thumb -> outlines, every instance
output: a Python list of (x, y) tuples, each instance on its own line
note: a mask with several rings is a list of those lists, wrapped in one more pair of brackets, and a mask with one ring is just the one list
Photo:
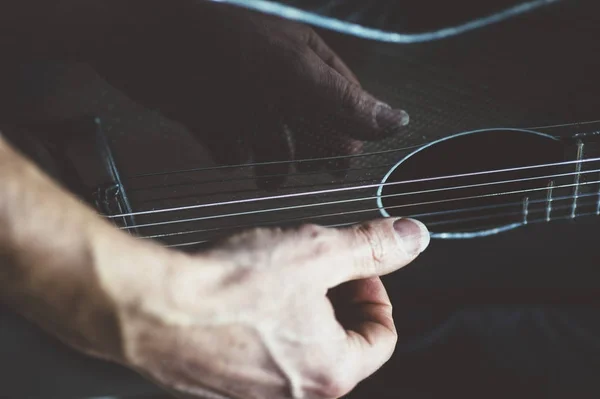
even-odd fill
[(395, 271), (405, 266), (411, 262), (422, 252), (426, 249), (430, 241), (430, 235), (424, 224), (414, 219), (402, 218), (398, 219), (389, 218), (371, 221), (347, 228), (338, 229), (336, 235), (339, 242), (339, 248), (344, 248), (347, 252), (349, 262), (342, 262), (334, 266), (335, 280), (333, 284), (339, 284), (349, 281), (385, 275)]

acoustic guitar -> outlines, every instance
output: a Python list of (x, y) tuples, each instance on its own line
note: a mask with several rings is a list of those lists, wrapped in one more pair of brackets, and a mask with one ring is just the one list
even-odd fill
[[(588, 300), (596, 294), (597, 258), (595, 254), (600, 212), (600, 125), (597, 102), (600, 85), (594, 66), (600, 65), (599, 46), (594, 39), (598, 24), (585, 20), (585, 7), (561, 6), (463, 35), (441, 41), (408, 46), (362, 40), (325, 31), (323, 35), (357, 73), (366, 88), (384, 100), (408, 110), (412, 121), (405, 133), (379, 142), (366, 143), (362, 153), (349, 157), (349, 168), (333, 175), (322, 166), (336, 159), (316, 158), (265, 161), (232, 166), (216, 164), (186, 130), (132, 103), (86, 67), (56, 66), (62, 83), (71, 82), (67, 89), (48, 94), (42, 103), (66, 103), (51, 107), (52, 122), (11, 124), (2, 128), (7, 137), (51, 175), (118, 228), (145, 240), (154, 240), (175, 250), (198, 251), (237, 231), (258, 226), (286, 226), (307, 223), (341, 227), (377, 217), (399, 216), (414, 217), (424, 222), (433, 234), (430, 248), (417, 262), (384, 280), (397, 310), (490, 304), (559, 303)], [(401, 357), (397, 357), (369, 385), (386, 387), (379, 397), (394, 397), (400, 389), (396, 371)], [(289, 163), (289, 173), (261, 175), (280, 184), (268, 191), (256, 184), (256, 170), (280, 163)], [(428, 331), (398, 351), (412, 352), (436, 335)], [(458, 370), (443, 371), (460, 382)], [(400, 332), (410, 328), (400, 323)]]

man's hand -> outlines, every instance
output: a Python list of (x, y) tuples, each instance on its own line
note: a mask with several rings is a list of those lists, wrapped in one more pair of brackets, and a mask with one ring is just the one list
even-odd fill
[[(218, 163), (232, 165), (241, 164), (251, 160), (255, 162), (284, 161), (352, 155), (361, 152), (361, 140), (378, 140), (402, 130), (409, 120), (407, 112), (392, 109), (363, 90), (357, 78), (344, 63), (311, 28), (297, 23), (220, 4), (183, 1), (164, 6), (165, 16), (156, 11), (161, 18), (159, 23), (144, 25), (136, 33), (131, 25), (101, 38), (97, 47), (90, 47), (89, 59), (100, 73), (134, 99), (186, 125), (211, 151)], [(284, 162), (260, 166), (254, 170), (265, 178), (258, 180), (263, 188), (276, 187), (282, 183), (291, 164)], [(342, 174), (349, 164), (348, 157), (327, 161), (297, 163), (300, 171), (325, 169)], [(173, 4), (186, 4), (179, 9)]]
[(407, 219), (383, 219), (343, 229), (327, 228), (309, 225), (293, 229), (257, 229), (235, 235), (208, 251), (192, 255), (169, 250), (150, 241), (134, 238), (115, 228), (56, 185), (0, 137), (0, 292), (0, 300), (67, 344), (87, 354), (118, 362), (141, 373), (166, 389), (198, 399), (211, 392), (238, 399), (334, 398), (344, 394), (380, 367), (391, 356), (396, 340), (391, 305), (379, 276), (392, 272), (411, 262), (429, 244), (429, 234), (421, 223)]
[(310, 225), (291, 230), (261, 229), (245, 232), (233, 237), (209, 252), (198, 256), (163, 258), (164, 262), (154, 262), (149, 278), (149, 265), (139, 264), (121, 265), (117, 262), (98, 269), (109, 297), (113, 298), (121, 325), (122, 362), (174, 393), (185, 394), (191, 398), (211, 397), (215, 394), (233, 398), (336, 398), (347, 393), (386, 362), (393, 352), (397, 338), (389, 298), (378, 276), (392, 272), (411, 262), (429, 244), (429, 234), (421, 223), (405, 219), (386, 219), (344, 229), (331, 229)]

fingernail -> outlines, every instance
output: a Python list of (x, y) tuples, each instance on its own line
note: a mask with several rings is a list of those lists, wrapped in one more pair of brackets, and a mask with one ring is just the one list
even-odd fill
[(410, 118), (407, 112), (398, 109), (394, 110), (386, 104), (382, 104), (377, 111), (376, 117), (376, 121), (380, 129), (384, 129), (405, 126), (409, 124)]
[(424, 251), (429, 244), (430, 240), (429, 232), (425, 225), (419, 221), (412, 219), (404, 218), (406, 219), (400, 219), (395, 221), (393, 227), (401, 239), (405, 250), (410, 256), (415, 256)]

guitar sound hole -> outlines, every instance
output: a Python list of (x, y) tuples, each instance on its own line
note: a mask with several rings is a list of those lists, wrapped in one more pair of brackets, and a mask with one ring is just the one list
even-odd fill
[[(564, 164), (564, 148), (561, 142), (551, 137), (522, 130), (498, 129), (463, 134), (432, 144), (414, 153), (395, 166), (384, 180), (379, 193), (380, 205), (385, 216), (415, 217), (427, 224), (431, 232), (443, 238), (457, 238), (472, 237), (489, 234), (528, 223), (567, 214), (570, 210), (573, 187), (575, 164)], [(554, 199), (551, 211), (548, 216), (548, 196)], [(531, 166), (561, 163), (546, 167)]]

